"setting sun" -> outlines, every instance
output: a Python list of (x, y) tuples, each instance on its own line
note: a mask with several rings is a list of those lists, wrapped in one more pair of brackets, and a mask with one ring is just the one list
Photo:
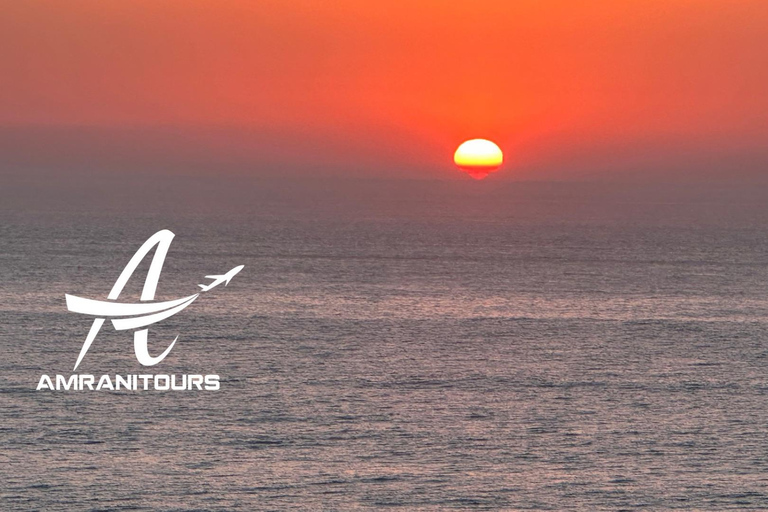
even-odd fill
[(494, 142), (484, 139), (473, 139), (464, 142), (457, 149), (454, 155), (454, 161), (457, 166), (475, 179), (484, 179), (490, 173), (497, 170), (501, 165), (503, 161), (503, 155), (501, 150)]

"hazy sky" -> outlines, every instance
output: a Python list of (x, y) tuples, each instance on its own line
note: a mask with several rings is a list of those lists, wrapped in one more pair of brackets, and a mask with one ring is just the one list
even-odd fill
[(451, 152), (464, 138), (485, 137), (495, 140), (505, 152), (508, 164), (493, 179), (570, 179), (594, 176), (668, 175), (707, 178), (728, 173), (749, 176), (766, 172), (768, 159), (768, 4), (765, 0), (519, 1), (504, 0), (368, 2), (360, 0), (273, 0), (231, 1), (161, 0), (25, 1), (5, 0), (0, 18), (0, 150), (6, 175), (34, 169), (63, 173), (82, 168), (100, 172), (145, 170), (178, 174), (356, 174), (364, 176), (456, 177)]

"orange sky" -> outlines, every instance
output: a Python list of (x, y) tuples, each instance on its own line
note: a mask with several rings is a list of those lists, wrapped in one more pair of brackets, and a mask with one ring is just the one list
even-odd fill
[(500, 179), (543, 179), (588, 176), (593, 172), (621, 175), (651, 168), (686, 174), (717, 172), (713, 167), (755, 174), (768, 164), (768, 6), (765, 0), (521, 1), (502, 0), (375, 2), (356, 0), (176, 1), (152, 0), (5, 1), (0, 18), (0, 151), (5, 157), (5, 169), (93, 167), (99, 169), (153, 166), (178, 172), (294, 173), (319, 172), (368, 175), (453, 176), (452, 152), (464, 138), (492, 138), (504, 149), (507, 163)]

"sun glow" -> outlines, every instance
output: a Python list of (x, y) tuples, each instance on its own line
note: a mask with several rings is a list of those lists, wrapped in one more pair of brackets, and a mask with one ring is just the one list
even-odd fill
[(457, 149), (454, 155), (454, 161), (457, 166), (475, 179), (484, 179), (490, 173), (497, 170), (503, 164), (503, 154), (500, 148), (494, 142), (484, 139), (474, 139), (463, 142)]

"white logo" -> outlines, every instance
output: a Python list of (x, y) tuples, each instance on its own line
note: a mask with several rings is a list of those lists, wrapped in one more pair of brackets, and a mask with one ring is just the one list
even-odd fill
[(214, 280), (208, 285), (200, 284), (201, 291), (192, 295), (168, 301), (158, 302), (125, 303), (111, 302), (117, 300), (124, 287), (140, 263), (153, 247), (157, 245), (144, 285), (140, 301), (153, 301), (164, 261), (175, 234), (168, 230), (161, 230), (149, 238), (138, 250), (127, 264), (107, 296), (108, 301), (89, 299), (65, 294), (68, 311), (96, 317), (85, 340), (74, 367), (74, 371), (79, 365), (96, 337), (106, 318), (110, 318), (115, 330), (134, 330), (134, 350), (139, 363), (145, 366), (153, 366), (162, 361), (169, 353), (178, 339), (178, 335), (161, 355), (153, 358), (148, 351), (148, 326), (170, 317), (183, 310), (195, 301), (201, 293), (206, 292), (223, 283), (227, 285), (232, 278), (244, 268), (242, 264), (221, 275), (209, 275), (204, 277)]

